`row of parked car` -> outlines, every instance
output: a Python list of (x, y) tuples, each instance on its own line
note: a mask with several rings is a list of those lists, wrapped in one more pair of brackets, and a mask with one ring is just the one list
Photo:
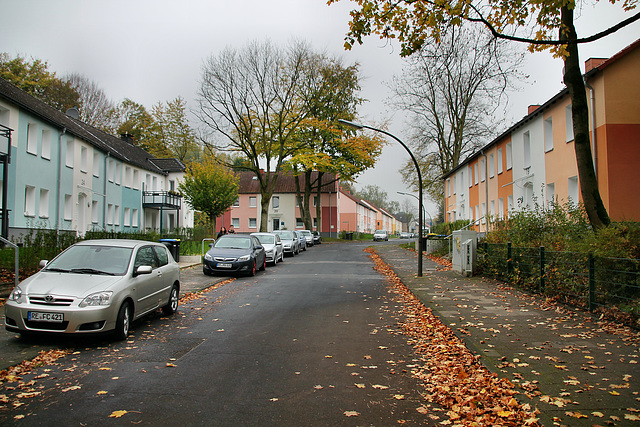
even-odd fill
[(295, 231), (291, 230), (279, 230), (271, 232), (261, 232), (249, 234), (229, 234), (222, 236), (212, 243), (203, 260), (203, 271), (204, 275), (223, 274), (245, 274), (251, 276), (255, 275), (257, 270), (264, 270), (268, 264), (274, 265), (283, 261), (285, 256), (294, 256), (310, 247), (321, 243), (321, 236), (317, 231), (313, 232), (306, 230)]

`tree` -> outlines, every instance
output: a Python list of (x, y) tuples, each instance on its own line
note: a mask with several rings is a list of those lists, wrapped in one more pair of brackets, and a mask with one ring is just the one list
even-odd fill
[(231, 172), (222, 166), (214, 159), (208, 157), (199, 162), (194, 162), (188, 168), (183, 181), (179, 184), (178, 188), (185, 200), (194, 210), (202, 212), (207, 216), (213, 228), (212, 233), (216, 231), (216, 218), (224, 213), (227, 209), (233, 205), (238, 196), (238, 178)]
[(110, 111), (108, 122), (112, 124), (112, 128), (107, 131), (115, 135), (127, 135), (131, 137), (135, 144), (150, 152), (153, 150), (152, 144), (145, 142), (152, 139), (152, 134), (154, 130), (154, 119), (144, 106), (126, 97), (116, 108)]
[(389, 210), (389, 197), (386, 191), (385, 191), (376, 185), (365, 185), (361, 190), (356, 193), (356, 196), (371, 203), (377, 207), (385, 210)]
[(108, 120), (111, 115), (111, 111), (115, 109), (115, 105), (107, 96), (99, 85), (85, 76), (77, 73), (72, 73), (65, 77), (65, 81), (79, 94), (79, 103), (78, 107), (80, 114), (80, 120), (97, 128), (107, 131), (113, 127)]
[[(574, 23), (574, 11), (580, 4), (572, 1), (552, 0), (525, 3), (515, 0), (492, 1), (472, 0), (461, 1), (455, 0), (354, 0), (360, 8), (351, 11), (350, 29), (346, 37), (345, 48), (349, 49), (356, 43), (362, 43), (363, 37), (374, 34), (386, 39), (399, 39), (401, 46), (401, 55), (407, 56), (419, 50), (425, 42), (431, 40), (440, 42), (443, 28), (461, 25), (463, 21), (479, 23), (485, 26), (494, 37), (528, 44), (530, 51), (552, 48), (555, 54), (564, 59), (564, 82), (568, 88), (572, 104), (572, 114), (574, 133), (574, 145), (584, 206), (590, 222), (595, 229), (609, 224), (610, 220), (601, 198), (594, 170), (589, 138), (588, 110), (585, 85), (579, 66), (578, 45), (600, 39), (640, 19), (640, 12), (601, 32), (584, 38), (578, 38)], [(636, 7), (636, 0), (623, 0), (622, 4), (625, 11), (629, 12)], [(329, 0), (329, 4), (339, 1)]]
[[(374, 165), (381, 152), (383, 141), (380, 137), (370, 137), (353, 133), (344, 133), (337, 123), (338, 118), (353, 120), (358, 106), (363, 100), (357, 96), (360, 89), (358, 70), (358, 64), (344, 66), (339, 58), (328, 58), (322, 55), (318, 55), (308, 62), (310, 69), (308, 73), (305, 86), (308, 92), (309, 112), (310, 117), (302, 122), (296, 136), (301, 143), (300, 148), (288, 162), (288, 166), (298, 175), (304, 176), (304, 194), (301, 189), (299, 180), (295, 181), (299, 209), (306, 228), (312, 229), (311, 209), (312, 205), (311, 193), (315, 190), (317, 200), (320, 201), (323, 187), (334, 183), (338, 179), (350, 181), (364, 170)], [(316, 219), (321, 225), (321, 203), (316, 203)], [(322, 179), (327, 174), (336, 175), (335, 179), (328, 181)]]
[(0, 77), (12, 83), (22, 90), (32, 95), (60, 111), (65, 112), (70, 108), (79, 106), (79, 95), (74, 89), (71, 84), (56, 77), (55, 72), (48, 71), (48, 63), (35, 58), (30, 62), (23, 57), (18, 56), (12, 60), (7, 53), (0, 53)]
[(310, 113), (302, 82), (308, 69), (307, 62), (311, 55), (310, 50), (304, 43), (295, 42), (286, 50), (278, 49), (268, 41), (263, 43), (253, 42), (240, 51), (228, 47), (217, 56), (211, 56), (204, 65), (199, 91), (199, 118), (210, 131), (209, 137), (217, 139), (204, 141), (206, 145), (213, 145), (218, 150), (230, 152), (247, 159), (249, 163), (242, 166), (256, 174), (261, 194), (261, 212), (260, 231), (266, 231), (268, 224), (268, 209), (278, 176), (285, 161), (299, 149), (301, 143), (294, 136), (300, 124)]
[(149, 137), (145, 144), (153, 155), (157, 157), (171, 157), (176, 158), (184, 163), (187, 163), (198, 158), (200, 153), (200, 148), (196, 141), (195, 131), (190, 127), (186, 114), (186, 103), (183, 98), (179, 97), (172, 101), (168, 101), (166, 104), (160, 103), (156, 104), (152, 110), (153, 123)]
[[(424, 190), (435, 203), (443, 202), (441, 177), (456, 167), (463, 160), (487, 142), (501, 122), (494, 114), (500, 105), (504, 105), (505, 91), (510, 85), (510, 80), (519, 75), (517, 70), (522, 61), (522, 56), (507, 47), (506, 42), (483, 36), (482, 32), (472, 28), (451, 28), (443, 36), (442, 42), (427, 44), (406, 59), (406, 66), (401, 76), (394, 78), (390, 86), (395, 95), (392, 104), (411, 114), (410, 126), (411, 132), (409, 142), (421, 168)], [(401, 170), (403, 181), (417, 190), (418, 185), (413, 165), (409, 163)]]

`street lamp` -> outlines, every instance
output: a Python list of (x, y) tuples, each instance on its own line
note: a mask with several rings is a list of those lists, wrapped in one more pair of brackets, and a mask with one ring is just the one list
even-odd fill
[[(389, 132), (369, 126), (355, 123), (340, 119), (339, 118), (338, 122), (348, 127), (356, 130), (367, 129), (384, 134), (396, 140), (409, 154), (415, 166), (417, 172), (419, 189), (419, 203), (422, 207), (423, 194), (422, 187), (422, 178), (419, 166), (415, 157), (409, 148), (398, 138)], [(423, 244), (422, 229), (423, 219), (422, 210), (419, 210), (419, 219), (420, 227), (418, 239), (418, 277), (422, 277), (422, 256)]]

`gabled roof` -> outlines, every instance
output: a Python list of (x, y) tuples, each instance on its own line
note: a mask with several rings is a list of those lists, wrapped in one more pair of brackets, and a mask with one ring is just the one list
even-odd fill
[(353, 201), (357, 204), (359, 204), (369, 209), (375, 211), (379, 209), (377, 208), (368, 202), (358, 197), (351, 194), (347, 191), (340, 189), (342, 190), (340, 190), (343, 196), (345, 196)]
[[(281, 193), (296, 193), (295, 179), (297, 178), (300, 184), (301, 191), (304, 191), (304, 175), (295, 176), (291, 173), (287, 172), (279, 172), (277, 179), (274, 194)], [(239, 194), (260, 194), (260, 188), (258, 179), (254, 172), (239, 172)], [(334, 193), (336, 176), (334, 174), (324, 173), (322, 176), (322, 193)], [(317, 181), (318, 176), (318, 172), (314, 171), (311, 176), (311, 182)]]
[(141, 148), (114, 136), (108, 134), (79, 120), (70, 117), (20, 89), (6, 80), (0, 77), (0, 98), (18, 106), (23, 110), (56, 127), (68, 134), (72, 135), (89, 143), (101, 151), (125, 162), (156, 173), (166, 175), (167, 171), (150, 161), (167, 160), (172, 159), (155, 159), (152, 155)]
[(166, 172), (183, 172), (186, 170), (186, 166), (179, 160), (175, 158), (157, 159), (159, 158), (152, 158), (148, 160), (150, 162), (160, 169)]

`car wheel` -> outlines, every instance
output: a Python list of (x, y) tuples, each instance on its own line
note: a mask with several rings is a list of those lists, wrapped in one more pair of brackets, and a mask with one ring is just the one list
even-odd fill
[(168, 303), (164, 306), (162, 308), (163, 313), (168, 316), (173, 314), (177, 311), (179, 299), (179, 291), (178, 286), (174, 285), (171, 290)]
[(120, 308), (116, 321), (116, 326), (114, 332), (116, 340), (123, 340), (127, 338), (130, 330), (132, 313), (131, 305), (129, 302), (125, 301)]
[(249, 271), (248, 275), (251, 276), (255, 276), (256, 272), (256, 264), (255, 260), (254, 260)]
[(260, 271), (265, 271), (266, 269), (266, 255), (264, 259), (264, 260), (261, 267), (260, 266)]

